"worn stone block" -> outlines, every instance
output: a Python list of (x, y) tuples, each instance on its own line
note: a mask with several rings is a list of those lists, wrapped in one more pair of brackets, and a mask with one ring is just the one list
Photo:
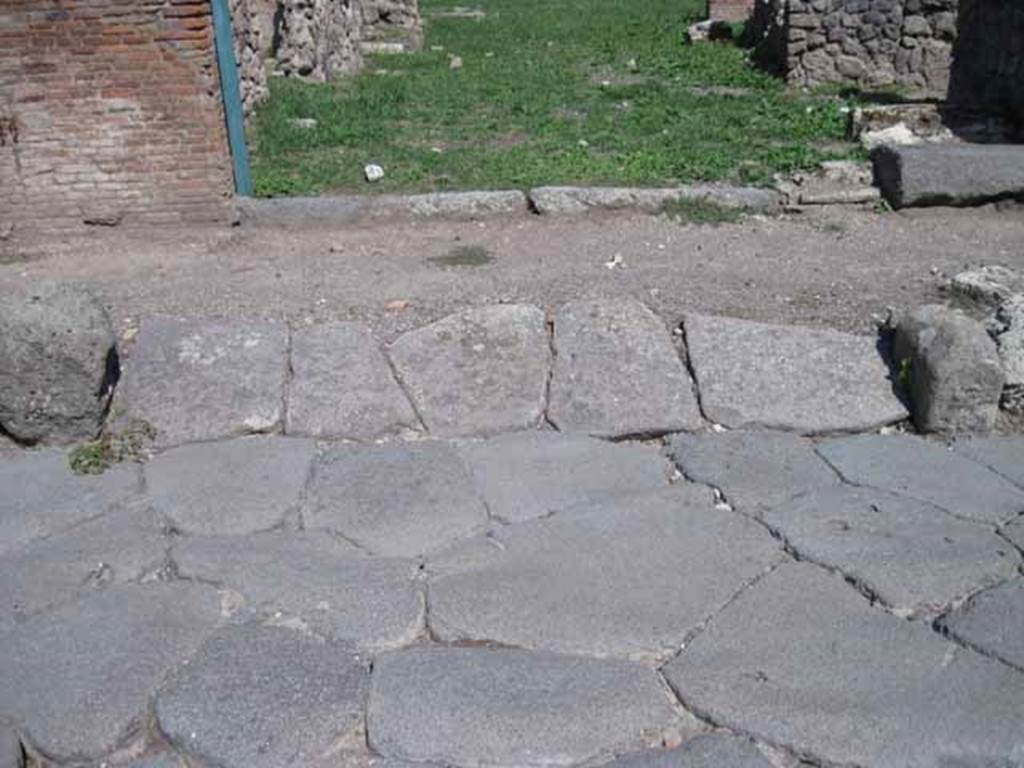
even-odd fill
[(605, 768), (770, 768), (771, 764), (749, 740), (720, 732), (697, 736), (687, 741), (680, 747), (669, 750), (652, 750), (620, 758), (610, 763), (606, 764)]
[(1024, 578), (1018, 578), (973, 596), (965, 605), (943, 618), (939, 623), (943, 630), (987, 654), (994, 656), (1024, 672)]
[(643, 305), (631, 300), (596, 300), (569, 303), (559, 308), (554, 317), (554, 360), (549, 418), (562, 432), (578, 432), (605, 437), (660, 434), (699, 428), (703, 423), (691, 381), (662, 321)]

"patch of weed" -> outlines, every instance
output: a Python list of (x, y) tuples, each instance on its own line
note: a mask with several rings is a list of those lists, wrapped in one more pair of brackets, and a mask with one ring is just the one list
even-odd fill
[(105, 430), (97, 440), (86, 442), (74, 448), (69, 455), (69, 465), (74, 474), (87, 475), (100, 475), (115, 464), (127, 461), (141, 461), (145, 459), (148, 446), (156, 436), (156, 429), (145, 420), (133, 419), (123, 429), (116, 431)]
[(442, 266), (456, 267), (465, 266), (473, 267), (486, 265), (494, 261), (493, 257), (487, 249), (481, 246), (474, 245), (472, 246), (459, 246), (452, 249), (443, 255), (429, 258), (429, 262)]

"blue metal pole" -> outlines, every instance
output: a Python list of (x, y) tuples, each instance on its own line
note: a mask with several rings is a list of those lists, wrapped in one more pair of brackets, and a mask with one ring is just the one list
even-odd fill
[(231, 153), (236, 194), (240, 196), (252, 196), (252, 185), (248, 152), (245, 138), (244, 115), (240, 93), (239, 82), (233, 43), (233, 30), (227, 0), (211, 0), (215, 44), (228, 139)]

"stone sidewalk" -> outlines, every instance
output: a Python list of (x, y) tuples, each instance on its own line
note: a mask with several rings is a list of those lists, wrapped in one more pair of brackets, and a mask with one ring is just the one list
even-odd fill
[(1024, 438), (988, 438), (946, 445), (878, 429), (906, 417), (873, 339), (690, 315), (674, 335), (641, 304), (586, 301), (545, 314), (532, 306), (508, 305), (471, 310), (402, 336), (385, 349), (358, 324), (305, 327), (163, 319), (145, 323), (127, 356), (115, 406), (122, 417), (146, 418), (158, 429), (154, 454), (143, 464), (120, 464), (99, 476), (72, 476), (62, 450), (23, 451), (0, 460), (0, 764), (17, 766), (23, 748), (35, 764), (180, 768), (312, 766), (667, 766), (745, 768), (817, 765), (1019, 768), (1024, 762)]

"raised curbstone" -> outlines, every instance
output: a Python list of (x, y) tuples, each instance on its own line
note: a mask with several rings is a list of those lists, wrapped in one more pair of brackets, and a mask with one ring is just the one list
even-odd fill
[(117, 397), (117, 405), (128, 416), (144, 420), (156, 429), (156, 444), (162, 447), (252, 433), (273, 432), (281, 427), (287, 367), (288, 331), (283, 324), (266, 321), (202, 321), (167, 318), (155, 318), (142, 324), (133, 349), (124, 366), (124, 373)]
[(935, 144), (924, 146), (879, 146), (872, 153), (876, 183), (889, 203), (896, 208), (938, 205), (972, 205), (1002, 198), (1024, 196), (1024, 147), (1013, 145)]
[(566, 187), (550, 186), (531, 189), (528, 194), (532, 209), (542, 215), (568, 215), (585, 213), (591, 211), (628, 211), (650, 213), (659, 213), (667, 203), (684, 200), (709, 202), (723, 207), (763, 212), (777, 210), (781, 203), (781, 196), (773, 190), (749, 187), (736, 187), (712, 184), (700, 184), (673, 188), (587, 187)]
[(659, 744), (667, 731), (694, 730), (695, 722), (676, 709), (653, 670), (637, 664), (507, 649), (423, 647), (383, 654), (376, 661), (371, 683), (367, 722), (370, 748), (386, 757), (463, 766), (565, 766)]
[(691, 381), (663, 323), (644, 305), (632, 300), (595, 300), (574, 302), (562, 306), (555, 312), (553, 345), (555, 354), (548, 417), (562, 432), (577, 432), (603, 437), (649, 436), (700, 428), (703, 423)]
[(429, 431), (439, 435), (484, 435), (538, 427), (545, 407), (550, 351), (544, 315), (538, 308), (526, 305), (496, 305), (467, 310), (401, 336), (391, 345), (389, 353), (399, 375)]
[(769, 325), (730, 318), (689, 314), (684, 323), (687, 346), (697, 382), (702, 409), (710, 420), (733, 429), (767, 428), (812, 435), (869, 430), (905, 419), (908, 412), (893, 390), (889, 372), (875, 338), (801, 327)]
[(290, 434), (365, 440), (418, 428), (418, 421), (409, 402), (395, 380), (389, 364), (368, 327), (360, 323), (341, 322), (299, 329), (292, 334), (291, 363), (293, 375), (288, 388), (288, 405), (285, 431)]
[(357, 749), (363, 741), (363, 709), (368, 676), (366, 665), (348, 644), (323, 640), (290, 629), (251, 625), (223, 628), (207, 640), (187, 665), (175, 671), (156, 694), (154, 710), (160, 729), (178, 749), (206, 763), (231, 768), (277, 768), (288, 765), (313, 765), (346, 748)]
[(296, 523), (304, 487), (310, 472), (315, 454), (315, 444), (309, 440), (271, 436), (251, 436), (223, 442), (188, 445), (167, 451), (145, 465), (148, 496), (154, 510), (165, 518), (180, 532), (194, 534), (245, 534), (272, 529), (286, 522)]

